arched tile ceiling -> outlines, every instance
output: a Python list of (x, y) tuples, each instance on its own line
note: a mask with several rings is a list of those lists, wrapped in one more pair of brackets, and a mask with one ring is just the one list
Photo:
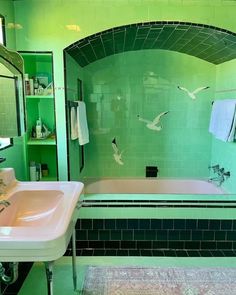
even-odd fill
[(232, 59), (236, 58), (236, 34), (226, 30), (212, 26), (186, 22), (164, 21), (140, 23), (117, 27), (91, 35), (74, 43), (64, 50), (68, 53), (83, 67), (93, 62), (111, 55), (128, 51), (133, 51), (147, 49), (159, 49), (175, 51), (194, 56), (214, 64), (219, 64)]

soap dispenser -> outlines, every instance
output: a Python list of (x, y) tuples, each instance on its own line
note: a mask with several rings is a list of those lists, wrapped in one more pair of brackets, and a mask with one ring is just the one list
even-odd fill
[(36, 123), (36, 138), (38, 139), (42, 138), (42, 122), (40, 118), (39, 118)]

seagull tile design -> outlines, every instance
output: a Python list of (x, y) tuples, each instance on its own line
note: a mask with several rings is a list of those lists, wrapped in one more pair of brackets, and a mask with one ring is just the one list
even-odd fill
[(178, 88), (179, 89), (186, 92), (190, 98), (194, 99), (193, 100), (197, 98), (196, 95), (198, 93), (203, 90), (205, 90), (211, 87), (208, 86), (200, 87), (191, 92), (186, 88), (181, 86), (177, 86)]
[(153, 121), (141, 118), (139, 115), (137, 116), (139, 120), (140, 121), (146, 123), (146, 127), (152, 130), (157, 131), (161, 131), (163, 127), (162, 128), (161, 121), (161, 117), (169, 113), (169, 111), (165, 111), (167, 112), (163, 112), (159, 114), (159, 115), (155, 117)]

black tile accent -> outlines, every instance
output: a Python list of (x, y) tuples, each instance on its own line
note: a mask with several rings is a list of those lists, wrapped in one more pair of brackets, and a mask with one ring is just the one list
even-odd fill
[(162, 226), (163, 229), (173, 229), (174, 227), (173, 226), (174, 224), (173, 219), (163, 219)]
[[(90, 63), (113, 54), (132, 50), (153, 49), (163, 49), (177, 51), (198, 57), (212, 63), (217, 64), (236, 58), (236, 33), (216, 27), (203, 24), (174, 21), (152, 21), (154, 22), (139, 23), (112, 28), (89, 36), (68, 46), (65, 50), (68, 53), (83, 67)], [(217, 39), (211, 36), (218, 35)], [(224, 37), (224, 42), (221, 41)]]
[(110, 229), (115, 230), (116, 228), (116, 226), (115, 219), (105, 219), (104, 228), (105, 229)]
[(81, 219), (81, 224), (80, 222), (81, 226), (81, 229), (92, 229), (93, 225), (93, 223), (91, 219)]
[(188, 219), (190, 220), (188, 220), (187, 218), (186, 223), (186, 229), (189, 229), (193, 230), (197, 229), (197, 220)]

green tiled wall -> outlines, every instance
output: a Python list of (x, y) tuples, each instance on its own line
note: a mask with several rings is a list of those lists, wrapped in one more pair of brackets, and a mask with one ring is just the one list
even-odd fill
[[(208, 130), (212, 99), (214, 92), (215, 66), (194, 57), (170, 51), (154, 50), (143, 50), (134, 52), (128, 52), (112, 56), (93, 63), (84, 68), (85, 97), (90, 133), (90, 143), (85, 147), (86, 155), (86, 167), (85, 172), (87, 177), (145, 177), (145, 166), (158, 166), (160, 170), (159, 177), (207, 177), (211, 154), (211, 137)], [(159, 114), (166, 111), (170, 112), (161, 118), (163, 129), (159, 132), (148, 129), (145, 123), (138, 120), (137, 115), (148, 120), (152, 120)], [(113, 156), (112, 141), (115, 136), (117, 145), (122, 154), (124, 165), (120, 165), (115, 162)], [(201, 86), (209, 86), (210, 88), (198, 93), (195, 100), (191, 99), (185, 91), (180, 90), (177, 86), (183, 86), (192, 91)]]

